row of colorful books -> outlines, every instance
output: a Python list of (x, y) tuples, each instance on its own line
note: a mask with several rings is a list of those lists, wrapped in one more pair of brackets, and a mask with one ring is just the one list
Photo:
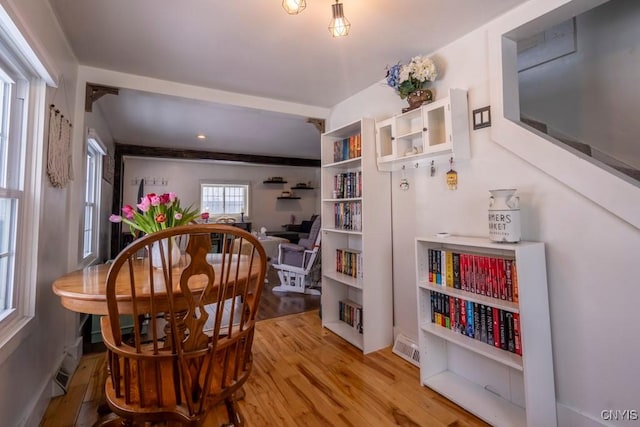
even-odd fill
[(466, 336), (501, 349), (520, 355), (522, 354), (520, 331), (519, 313), (514, 313), (487, 305), (474, 302), (432, 291), (430, 296), (431, 310), (431, 322)]
[(361, 156), (361, 134), (357, 134), (343, 139), (334, 141), (334, 162), (338, 162), (359, 157)]
[(340, 173), (334, 176), (334, 190), (336, 198), (352, 198), (361, 197), (362, 193), (362, 174), (361, 170), (356, 172), (350, 172)]
[(514, 259), (441, 250), (428, 248), (428, 281), (433, 284), (445, 286), (512, 302), (518, 302), (518, 287), (516, 263)]
[(343, 274), (356, 278), (362, 278), (362, 253), (358, 250), (347, 248), (349, 249), (336, 249), (336, 271)]
[(339, 319), (355, 329), (361, 334), (363, 333), (363, 313), (362, 306), (350, 300), (347, 299), (339, 301)]
[(355, 231), (362, 231), (362, 215), (361, 202), (357, 201), (353, 202), (340, 202), (334, 203), (334, 225), (336, 229)]

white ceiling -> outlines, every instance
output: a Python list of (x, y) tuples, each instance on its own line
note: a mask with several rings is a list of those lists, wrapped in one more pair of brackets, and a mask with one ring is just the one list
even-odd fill
[[(333, 39), (327, 29), (331, 16), (331, 0), (308, 0), (307, 9), (298, 15), (286, 15), (279, 0), (49, 0), (80, 63), (89, 66), (221, 90), (322, 107), (330, 107), (382, 79), (387, 65), (400, 61), (405, 62), (413, 56), (434, 51), (525, 0), (343, 0), (345, 15), (352, 24), (350, 35)], [(168, 146), (216, 151), (312, 158), (319, 158), (318, 132), (302, 117), (169, 97), (123, 89), (118, 96), (106, 95), (96, 103), (103, 112), (117, 142), (141, 145)], [(195, 140), (194, 135), (200, 131), (210, 136), (205, 143)]]

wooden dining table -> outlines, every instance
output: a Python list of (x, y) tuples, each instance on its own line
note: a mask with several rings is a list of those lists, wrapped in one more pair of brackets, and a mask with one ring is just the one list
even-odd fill
[[(108, 307), (106, 293), (106, 280), (111, 264), (105, 263), (90, 266), (71, 272), (60, 277), (53, 282), (52, 287), (53, 292), (59, 297), (63, 306), (71, 311), (95, 315), (108, 315)], [(224, 262), (226, 267), (238, 265), (238, 272), (237, 277), (233, 271), (230, 276), (243, 281), (251, 277), (257, 276), (260, 271), (260, 263), (250, 263), (248, 255), (216, 254), (207, 254), (207, 260), (213, 267), (215, 274), (215, 283), (219, 283)], [(131, 306), (131, 297), (130, 284), (127, 271), (116, 284), (116, 298), (119, 302), (120, 312), (126, 314), (126, 308)], [(172, 268), (174, 288), (174, 296), (180, 298), (179, 277), (188, 263), (187, 255), (183, 254), (176, 267)], [(133, 275), (140, 277), (147, 277), (150, 259), (146, 257), (135, 261), (133, 265)], [(103, 395), (97, 409), (101, 422), (106, 422), (111, 419), (117, 419), (110, 410)], [(150, 292), (150, 280), (136, 280), (136, 295), (143, 300), (148, 299)], [(157, 269), (153, 272), (156, 291), (164, 288), (163, 274), (161, 269)], [(196, 282), (189, 281), (189, 285), (192, 291), (197, 291), (200, 286), (204, 288), (205, 282)], [(107, 370), (107, 360), (105, 356), (104, 369), (101, 370), (103, 375), (98, 381), (103, 384), (106, 380)], [(227, 312), (227, 303), (223, 317), (230, 319), (235, 319), (236, 313)], [(166, 298), (166, 293), (155, 293), (155, 298)], [(244, 395), (244, 391), (240, 389), (239, 398)], [(169, 328), (165, 327), (165, 334), (169, 334)], [(249, 263), (254, 267), (249, 273)], [(240, 256), (240, 262), (236, 264), (237, 256)]]
[[(60, 277), (53, 282), (52, 287), (54, 294), (58, 296), (64, 307), (75, 312), (99, 315), (108, 315), (106, 291), (106, 278), (111, 264), (97, 264), (73, 271)], [(214, 269), (217, 283), (220, 279), (224, 257), (225, 266), (231, 256), (231, 267), (235, 266), (237, 255), (221, 254), (208, 254), (207, 259)], [(129, 280), (126, 273), (116, 285), (116, 299), (126, 307), (131, 300)], [(171, 269), (174, 279), (175, 294), (179, 297), (180, 293), (178, 279), (187, 262), (184, 254), (177, 266)], [(142, 258), (133, 264), (133, 274), (140, 277), (147, 277), (149, 258)], [(150, 280), (136, 280), (136, 294), (142, 300), (149, 297), (150, 291)], [(240, 255), (239, 269), (237, 280), (246, 280), (249, 276), (249, 263), (247, 255)], [(154, 286), (156, 291), (164, 288), (161, 268), (153, 272), (156, 278)], [(205, 282), (189, 281), (192, 291), (197, 291), (200, 285), (204, 288)], [(251, 276), (259, 274), (259, 263), (253, 263), (253, 269)], [(235, 277), (235, 272), (230, 275)]]

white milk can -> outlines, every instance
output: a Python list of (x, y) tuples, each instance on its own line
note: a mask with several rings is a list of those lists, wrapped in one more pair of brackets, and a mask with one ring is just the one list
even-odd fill
[(488, 213), (489, 227), (489, 236), (492, 241), (501, 242), (519, 242), (521, 237), (519, 197), (514, 195), (517, 189), (497, 189), (495, 190), (489, 190), (491, 194)]

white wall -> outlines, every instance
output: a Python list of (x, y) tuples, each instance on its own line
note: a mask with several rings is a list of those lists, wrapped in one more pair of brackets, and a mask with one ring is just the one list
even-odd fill
[[(77, 242), (70, 242), (68, 236), (68, 197), (78, 180), (64, 189), (53, 188), (50, 184), (45, 171), (42, 172), (43, 188), (39, 240), (35, 317), (30, 334), (0, 366), (0, 413), (2, 417), (2, 424), (7, 426), (38, 425), (51, 395), (51, 380), (62, 359), (64, 347), (75, 344), (77, 315), (61, 307), (58, 297), (52, 295), (51, 286), (52, 280), (67, 272), (67, 258), (61, 248), (72, 246), (77, 250)], [(75, 105), (77, 63), (64, 40), (46, 0), (23, 0), (19, 2), (2, 0), (2, 4), (35, 51), (59, 83), (59, 88), (48, 88), (46, 104), (55, 104), (66, 117), (74, 117)], [(45, 130), (45, 154), (47, 145)], [(74, 148), (79, 141), (73, 140)]]
[[(600, 425), (600, 412), (605, 409), (637, 409), (640, 401), (640, 367), (636, 361), (640, 345), (633, 328), (637, 303), (640, 299), (640, 289), (636, 284), (640, 269), (637, 259), (640, 249), (640, 230), (503, 148), (491, 139), (492, 128), (471, 131), (471, 160), (455, 164), (459, 179), (458, 189), (452, 192), (446, 188), (444, 175), (448, 165), (438, 165), (437, 177), (429, 177), (427, 171), (419, 169), (406, 173), (412, 188), (404, 193), (398, 187), (401, 171), (393, 174), (394, 294), (395, 331), (408, 333), (417, 340), (414, 258), (413, 238), (441, 231), (462, 235), (488, 236), (487, 217), (489, 188), (517, 188), (522, 204), (522, 234), (524, 239), (542, 241), (546, 243), (547, 267), (559, 426), (585, 426)], [(445, 96), (447, 88), (468, 88), (469, 111), (488, 105), (490, 85), (495, 83), (489, 76), (488, 36), (492, 23), (435, 52), (435, 58), (442, 71), (434, 84), (436, 97)], [(337, 105), (330, 116), (330, 129), (363, 116), (379, 119), (399, 113), (403, 104), (390, 88), (377, 84)], [(562, 0), (532, 0), (528, 7), (549, 7), (550, 3), (560, 5)], [(511, 12), (501, 18), (503, 24), (511, 19)], [(532, 138), (529, 144), (540, 144), (541, 140)], [(614, 194), (613, 198), (624, 198), (628, 194)]]
[[(258, 230), (265, 226), (267, 230), (282, 231), (282, 225), (290, 223), (293, 214), (297, 223), (310, 218), (312, 214), (319, 214), (319, 168), (239, 164), (205, 161), (158, 159), (127, 157), (124, 161), (123, 198), (124, 204), (136, 205), (137, 201), (138, 184), (132, 183), (136, 177), (153, 177), (166, 178), (168, 186), (149, 185), (145, 183), (144, 192), (164, 193), (174, 191), (180, 199), (183, 206), (200, 207), (200, 180), (242, 181), (250, 183), (250, 214), (245, 217), (245, 221), (252, 222), (252, 230)], [(308, 183), (311, 182), (315, 190), (294, 190), (294, 194), (301, 198), (297, 200), (277, 200), (283, 190), (288, 190), (297, 183)], [(262, 184), (270, 176), (282, 176), (287, 184)]]

